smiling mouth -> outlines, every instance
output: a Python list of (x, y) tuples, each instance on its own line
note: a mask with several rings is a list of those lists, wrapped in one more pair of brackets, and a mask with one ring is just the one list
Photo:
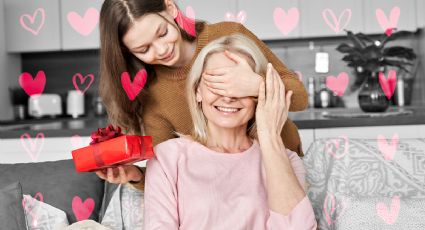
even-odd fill
[(174, 45), (170, 53), (164, 58), (161, 60), (168, 61), (174, 56), (174, 55)]
[(221, 112), (228, 113), (236, 113), (240, 111), (242, 109), (240, 108), (234, 108), (228, 107), (214, 106), (215, 109)]

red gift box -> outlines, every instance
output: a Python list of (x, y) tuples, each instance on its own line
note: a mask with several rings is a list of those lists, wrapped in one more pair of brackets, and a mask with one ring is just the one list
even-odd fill
[(87, 172), (118, 165), (128, 164), (152, 158), (154, 156), (152, 140), (151, 136), (121, 135), (119, 128), (115, 131), (112, 127), (112, 134), (111, 134), (110, 126), (105, 129), (99, 129), (97, 133), (93, 133), (92, 136), (93, 142), (88, 146), (72, 151), (72, 155), (77, 172)]

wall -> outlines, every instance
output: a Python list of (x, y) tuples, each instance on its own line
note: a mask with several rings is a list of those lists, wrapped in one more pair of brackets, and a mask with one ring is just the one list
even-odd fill
[(17, 79), (20, 73), (21, 67), (21, 58), (19, 54), (10, 54), (6, 53), (5, 35), (4, 18), (4, 0), (0, 0), (0, 109), (0, 121), (9, 120), (13, 119), (13, 108), (11, 104), (9, 92), (8, 88), (11, 83), (11, 79)]

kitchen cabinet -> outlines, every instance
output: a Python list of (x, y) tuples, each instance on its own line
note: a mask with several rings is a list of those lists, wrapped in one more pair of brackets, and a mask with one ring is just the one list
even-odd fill
[(59, 1), (43, 0), (32, 1), (30, 0), (4, 0), (6, 40), (7, 48), (7, 52), (22, 52), (45, 51), (59, 50), (61, 46), (60, 35), (60, 16)]
[(243, 0), (238, 0), (238, 12), (246, 12), (246, 20), (244, 25), (258, 37), (264, 40), (294, 38), (300, 37), (300, 24), (301, 16), (299, 10), (299, 0), (265, 0), (261, 1)]
[(420, 28), (424, 28), (425, 26), (425, 12), (424, 14), (425, 6), (425, 1), (423, 0), (416, 0), (416, 10), (417, 22), (417, 26)]
[(383, 135), (387, 140), (391, 140), (394, 135), (398, 135), (399, 138), (425, 138), (425, 125), (402, 125), (398, 126), (379, 126), (357, 127), (334, 128), (316, 129), (314, 130), (316, 139), (334, 137), (340, 137), (357, 138), (376, 139), (379, 135)]
[(346, 0), (342, 1), (338, 0), (300, 0), (300, 5), (302, 18), (301, 23), (301, 33), (303, 37), (332, 36), (345, 35), (346, 33), (344, 29), (350, 30), (354, 32), (359, 32), (364, 30), (363, 11), (363, 1), (355, 0)]
[(387, 28), (395, 27), (399, 30), (415, 31), (417, 28), (416, 20), (417, 22), (416, 13), (416, 0), (375, 0), (371, 1), (369, 0), (365, 0), (364, 5), (365, 33), (379, 33), (381, 34), (385, 32)]
[[(195, 18), (206, 21), (210, 23), (215, 23), (225, 21), (238, 21), (237, 17), (239, 12), (237, 12), (237, 4), (236, 0), (219, 0), (211, 1), (189, 0), (181, 0), (176, 2), (180, 8), (185, 14), (190, 16), (194, 13)], [(242, 18), (243, 14), (239, 14), (242, 15), (238, 18)]]
[(61, 22), (62, 44), (62, 49), (65, 50), (90, 49), (97, 49), (100, 47), (99, 40), (99, 15), (103, 0), (61, 0)]

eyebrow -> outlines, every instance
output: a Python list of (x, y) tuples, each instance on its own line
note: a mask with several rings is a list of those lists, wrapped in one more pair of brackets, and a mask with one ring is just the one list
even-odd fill
[[(160, 23), (155, 33), (155, 35), (158, 35), (161, 28), (163, 24), (164, 23)], [(136, 47), (133, 48), (133, 50), (139, 49), (140, 48), (147, 45), (143, 44), (141, 45), (140, 45)]]

